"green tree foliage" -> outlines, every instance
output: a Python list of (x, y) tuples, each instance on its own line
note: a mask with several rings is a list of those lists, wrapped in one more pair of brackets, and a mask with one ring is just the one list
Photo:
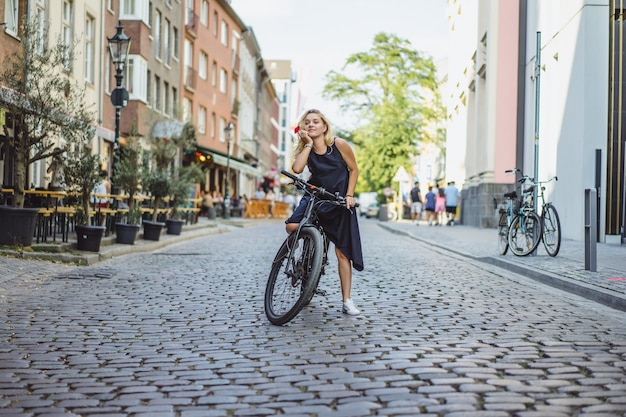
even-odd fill
[(114, 174), (113, 183), (121, 188), (124, 192), (128, 194), (128, 201), (129, 209), (126, 221), (130, 224), (139, 224), (141, 215), (139, 205), (135, 199), (141, 184), (141, 169), (142, 171), (140, 139), (135, 122), (131, 127), (130, 136), (127, 140), (126, 146), (121, 149), (121, 160), (116, 164)]
[(354, 132), (353, 139), (360, 172), (357, 192), (379, 190), (392, 185), (392, 178), (400, 165), (410, 172), (413, 164), (412, 158), (418, 154), (422, 144), (433, 143), (441, 147), (446, 136), (437, 127), (445, 116), (438, 88), (436, 69), (432, 59), (413, 49), (408, 41), (387, 33), (380, 33), (375, 36), (372, 50), (351, 55), (344, 66), (345, 73), (334, 71), (327, 73), (324, 97), (338, 102), (342, 111), (355, 113), (362, 122)]
[(74, 63), (73, 46), (69, 47), (59, 40), (53, 45), (48, 45), (45, 31), (40, 31), (40, 23), (34, 20), (22, 25), (20, 29), (20, 50), (6, 58), (0, 65), (0, 84), (5, 88), (0, 88), (0, 102), (10, 115), (13, 123), (13, 137), (9, 144), (9, 155), (14, 157), (14, 207), (24, 207), (24, 189), (27, 184), (27, 168), (34, 162), (57, 156), (62, 156), (71, 150), (82, 149), (93, 136), (93, 112), (84, 99), (84, 88), (77, 82), (72, 82), (66, 69)]

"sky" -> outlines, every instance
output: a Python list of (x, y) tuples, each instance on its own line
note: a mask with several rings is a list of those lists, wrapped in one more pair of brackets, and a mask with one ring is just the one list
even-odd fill
[(321, 95), (324, 84), (324, 77), (330, 70), (341, 71), (348, 57), (354, 53), (370, 51), (375, 35), (381, 32), (392, 34), (409, 41), (414, 49), (432, 56), (438, 67), (445, 69), (448, 41), (448, 26), (446, 16), (446, 0), (325, 0), (308, 1), (302, 0), (232, 0), (230, 4), (246, 25), (252, 27), (265, 60), (290, 60), (298, 78), (298, 86), (306, 97), (302, 107), (320, 109), (330, 120), (332, 124), (345, 128), (354, 127), (354, 119), (340, 113), (338, 103), (324, 100)]

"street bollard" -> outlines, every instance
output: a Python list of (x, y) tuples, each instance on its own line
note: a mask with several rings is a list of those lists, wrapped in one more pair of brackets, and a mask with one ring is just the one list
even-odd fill
[(596, 191), (595, 189), (585, 189), (585, 270), (589, 270), (592, 272), (597, 272), (597, 220)]

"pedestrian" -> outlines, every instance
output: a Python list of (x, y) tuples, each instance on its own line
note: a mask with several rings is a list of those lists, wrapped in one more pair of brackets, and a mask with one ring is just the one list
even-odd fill
[(428, 192), (425, 196), (425, 204), (424, 208), (426, 215), (426, 219), (428, 222), (429, 226), (432, 226), (435, 220), (436, 195), (433, 191), (433, 187), (429, 185)]
[[(356, 159), (351, 147), (344, 139), (334, 136), (329, 121), (319, 110), (312, 109), (305, 112), (299, 122), (298, 140), (292, 170), (299, 175), (307, 166), (311, 174), (308, 181), (312, 184), (323, 188), (332, 193), (338, 193), (346, 198), (346, 207), (323, 205), (319, 213), (319, 219), (328, 237), (335, 245), (342, 296), (342, 312), (351, 315), (360, 314), (351, 297), (352, 268), (360, 271), (364, 269), (358, 219), (355, 208), (356, 202), (354, 194), (358, 176), (358, 168)], [(286, 221), (286, 229), (289, 234), (293, 233), (302, 219), (310, 196), (304, 195), (294, 212)]]
[(455, 181), (449, 181), (444, 191), (446, 200), (446, 211), (449, 219), (447, 225), (452, 226), (454, 225), (456, 214), (458, 202), (459, 194), (459, 190), (455, 185)]
[(46, 172), (52, 176), (48, 185), (48, 189), (52, 191), (63, 191), (64, 189), (63, 182), (64, 184), (64, 177), (63, 173), (64, 169), (64, 163), (60, 148), (55, 148), (53, 152), (57, 152), (52, 156), (52, 160)]
[(445, 191), (443, 187), (439, 187), (435, 200), (435, 213), (436, 221), (435, 225), (442, 225), (444, 222), (446, 202), (445, 197)]
[(418, 226), (421, 219), (422, 207), (423, 203), (420, 189), (419, 185), (419, 181), (415, 181), (414, 186), (410, 191), (411, 205), (411, 218)]
[[(108, 174), (107, 170), (102, 169), (100, 172), (100, 180), (95, 186), (92, 194), (91, 201), (94, 205), (95, 208), (106, 208), (108, 207), (111, 190), (111, 184), (108, 179)], [(101, 226), (104, 226), (106, 221), (106, 215), (101, 215), (101, 210), (97, 210), (100, 217)]]

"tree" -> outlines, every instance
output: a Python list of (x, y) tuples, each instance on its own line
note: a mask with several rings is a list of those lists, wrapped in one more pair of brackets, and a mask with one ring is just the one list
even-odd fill
[(401, 166), (410, 171), (413, 157), (419, 154), (421, 144), (430, 142), (441, 146), (443, 142), (442, 131), (437, 128), (437, 122), (446, 116), (439, 95), (436, 69), (432, 59), (411, 48), (410, 43), (394, 35), (380, 33), (375, 36), (373, 46), (370, 51), (353, 54), (347, 60), (343, 70), (357, 75), (352, 77), (334, 70), (327, 74), (323, 97), (340, 102), (341, 110), (355, 112), (360, 120), (366, 121), (354, 131), (355, 152), (359, 163), (360, 179), (357, 191), (380, 190), (391, 185), (396, 170)]
[(8, 149), (8, 156), (14, 160), (14, 175), (13, 179), (14, 193), (13, 207), (24, 207), (24, 190), (27, 185), (27, 169), (34, 162), (65, 154), (74, 144), (83, 144), (92, 138), (85, 135), (92, 133), (93, 113), (87, 108), (83, 90), (78, 83), (72, 83), (66, 70), (73, 61), (73, 47), (68, 47), (60, 41), (49, 47), (39, 31), (39, 24), (34, 20), (23, 24), (20, 31), (21, 41), (21, 50), (7, 57), (0, 68), (0, 102), (7, 111), (7, 118), (11, 118), (13, 127)]

